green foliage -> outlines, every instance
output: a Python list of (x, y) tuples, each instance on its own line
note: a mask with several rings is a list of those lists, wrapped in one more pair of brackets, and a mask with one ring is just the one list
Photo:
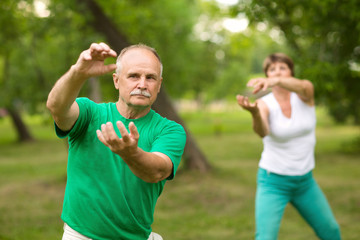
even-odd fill
[[(271, 52), (281, 51), (293, 56), (296, 64), (296, 72), (298, 77), (309, 79), (315, 83), (317, 101), (329, 106), (331, 114), (339, 121), (351, 120), (358, 123), (360, 118), (360, 101), (357, 96), (360, 89), (359, 59), (360, 17), (357, 1), (338, 1), (334, 0), (318, 1), (268, 1), (264, 0), (242, 1), (229, 8), (219, 6), (215, 1), (196, 0), (180, 0), (176, 1), (156, 0), (146, 1), (111, 0), (97, 2), (118, 28), (131, 43), (143, 42), (156, 48), (162, 58), (164, 65), (164, 86), (173, 98), (189, 97), (201, 101), (229, 98), (245, 90), (245, 84), (253, 74), (261, 73), (262, 60)], [(81, 6), (77, 1), (65, 0), (52, 0), (48, 2), (49, 17), (41, 17), (36, 11), (32, 0), (5, 0), (0, 2), (0, 88), (1, 107), (21, 106), (31, 112), (43, 111), (44, 102), (50, 89), (58, 78), (75, 62), (80, 52), (89, 47), (90, 43), (104, 41), (104, 37), (97, 33), (87, 24), (90, 13), (80, 12)], [(222, 27), (223, 19), (230, 16), (236, 18), (246, 13), (251, 23), (245, 31), (233, 34)], [(110, 101), (117, 97), (110, 76), (101, 76), (101, 88), (105, 100)], [(88, 85), (83, 88), (82, 95), (87, 95)]]
[[(189, 89), (195, 90), (196, 94), (203, 89), (203, 86), (214, 81), (214, 56), (211, 44), (202, 42), (193, 37), (193, 28), (201, 11), (195, 1), (183, 0), (174, 1), (158, 0), (156, 1), (114, 1), (100, 2), (103, 8), (109, 16), (118, 16), (112, 18), (121, 32), (125, 34), (131, 43), (136, 43), (141, 42), (154, 47), (160, 54), (164, 67), (164, 85), (171, 95), (175, 97), (180, 97)], [(207, 66), (206, 70), (203, 65)]]
[[(99, 37), (85, 26), (81, 16), (71, 11), (61, 4), (48, 5), (51, 11), (50, 17), (39, 17), (36, 12), (32, 1), (18, 1), (6, 1), (10, 3), (1, 2), (0, 9), (1, 17), (0, 28), (2, 29), (0, 33), (0, 39), (4, 39), (3, 43), (0, 47), (0, 58), (3, 63), (3, 70), (0, 74), (0, 98), (3, 99), (1, 106), (6, 107), (13, 107), (14, 105), (20, 105), (30, 112), (37, 112), (43, 109), (42, 105), (46, 99), (49, 91), (55, 82), (75, 61), (80, 52), (89, 46), (90, 42)], [(84, 41), (83, 34), (91, 36)], [(78, 32), (80, 28), (83, 32)]]
[[(259, 71), (261, 67), (261, 51), (276, 46), (266, 33), (257, 34), (253, 31), (245, 33), (232, 34), (221, 27), (221, 19), (231, 14), (228, 10), (221, 8), (212, 1), (180, 0), (176, 1), (156, 0), (148, 1), (110, 0), (97, 2), (121, 32), (125, 35), (129, 42), (134, 43), (142, 42), (156, 48), (162, 58), (164, 66), (164, 86), (172, 97), (178, 98), (186, 96), (202, 101), (217, 99), (233, 96), (241, 91), (252, 70)], [(49, 16), (41, 16), (35, 9), (34, 1), (14, 0), (16, 1), (3, 0), (0, 4), (0, 40), (3, 40), (0, 49), (0, 98), (3, 99), (1, 106), (8, 107), (19, 106), (30, 112), (36, 112), (43, 111), (43, 106), (49, 91), (55, 82), (76, 60), (80, 52), (89, 47), (90, 43), (104, 41), (104, 37), (94, 31), (88, 23), (89, 18), (93, 18), (78, 1), (66, 0), (49, 0), (47, 7)], [(116, 99), (117, 95), (110, 77), (107, 75), (99, 77), (104, 100), (109, 101)], [(90, 86), (85, 85), (81, 95), (87, 95)]]
[(226, 38), (226, 44), (222, 44), (221, 48), (224, 53), (224, 59), (218, 59), (217, 74), (216, 81), (213, 85), (209, 87), (208, 94), (213, 94), (209, 99), (222, 99), (231, 96), (233, 99), (236, 94), (243, 93), (246, 91), (246, 83), (250, 80), (254, 73), (263, 75), (262, 66), (263, 60), (268, 53), (279, 51), (280, 46), (270, 39), (266, 32), (258, 32), (251, 28), (246, 31), (248, 32), (232, 34), (223, 31), (223, 34)]
[(287, 43), (291, 49), (291, 54), (294, 58), (296, 64), (299, 64), (299, 69), (298, 76), (309, 79), (315, 83), (318, 99), (329, 107), (333, 116), (339, 121), (344, 121), (350, 117), (352, 117), (355, 123), (360, 124), (360, 104), (358, 96), (360, 89), (360, 78), (358, 68), (351, 68), (350, 64), (355, 65), (359, 64), (360, 56), (359, 46), (360, 44), (360, 26), (359, 1), (354, 0), (348, 1), (330, 0), (312, 1), (314, 0), (296, 1), (282, 1), (255, 0), (245, 7), (242, 5), (236, 6), (233, 11), (246, 12), (253, 23), (266, 23), (270, 28), (274, 27), (279, 29), (284, 33)]

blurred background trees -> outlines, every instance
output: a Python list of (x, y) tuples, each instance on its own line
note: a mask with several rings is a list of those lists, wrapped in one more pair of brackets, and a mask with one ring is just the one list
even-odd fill
[(245, 12), (253, 24), (266, 24), (268, 28), (276, 29), (283, 35), (290, 52), (298, 66), (298, 76), (312, 80), (315, 84), (317, 100), (328, 108), (331, 114), (338, 122), (351, 121), (358, 125), (360, 124), (360, 77), (359, 73), (360, 69), (360, 2), (355, 0), (344, 1), (334, 0), (306, 0), (302, 1), (286, 0), (275, 1), (261, 0), (252, 0), (249, 5), (239, 4), (232, 8), (232, 13), (237, 14)]
[[(297, 77), (309, 79), (315, 84), (317, 103), (326, 106), (333, 117), (340, 122), (348, 121), (360, 125), (360, 102), (358, 95), (360, 91), (359, 59), (360, 53), (360, 20), (359, 1), (321, 0), (288, 1), (250, 0), (179, 0), (175, 1), (159, 0), (92, 0), (110, 20), (116, 30), (130, 43), (142, 42), (156, 48), (162, 58), (164, 65), (164, 89), (173, 100), (188, 99), (201, 104), (216, 100), (235, 101), (234, 97), (237, 93), (245, 91), (245, 84), (251, 77), (262, 74), (262, 61), (270, 53), (280, 51), (290, 54), (295, 61)], [(47, 115), (45, 104), (48, 93), (55, 82), (76, 60), (80, 52), (88, 47), (93, 42), (108, 41), (108, 36), (98, 29), (110, 26), (93, 26), (98, 20), (86, 6), (87, 0), (1, 0), (0, 8), (0, 108), (11, 115), (18, 131), (19, 140), (32, 140), (31, 134), (21, 119), (21, 113), (31, 114), (35, 113)], [(82, 95), (96, 96), (104, 101), (112, 101), (117, 98), (110, 76), (102, 76), (97, 79), (93, 79), (84, 87)]]

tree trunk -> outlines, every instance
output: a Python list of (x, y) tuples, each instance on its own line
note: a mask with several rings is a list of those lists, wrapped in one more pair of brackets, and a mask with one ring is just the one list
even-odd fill
[(168, 96), (163, 89), (162, 89), (158, 95), (156, 100), (152, 107), (153, 109), (161, 115), (182, 125), (186, 132), (187, 136), (187, 140), (184, 151), (184, 155), (183, 155), (185, 163), (185, 167), (189, 169), (196, 169), (202, 172), (205, 172), (211, 168), (205, 156), (201, 151), (197, 145), (191, 134), (187, 129), (184, 122), (179, 116), (176, 111), (171, 101)]
[(102, 102), (102, 97), (99, 80), (97, 77), (92, 77), (88, 80), (89, 88), (89, 98), (93, 101), (97, 103), (98, 103)]
[(14, 109), (10, 108), (6, 108), (13, 122), (13, 124), (18, 134), (18, 141), (21, 142), (29, 142), (34, 141), (34, 139), (30, 133), (27, 127), (23, 121), (20, 114)]
[[(16, 109), (16, 106), (11, 106), (11, 103), (12, 102), (8, 101), (4, 104), (11, 107), (6, 107), (6, 111), (10, 116), (12, 120), (14, 128), (15, 128), (17, 133), (19, 143), (20, 142), (27, 142), (34, 141), (34, 139), (30, 133), (27, 127), (23, 121), (20, 114), (19, 113)], [(4, 79), (9, 79), (9, 70), (10, 66), (9, 59), (9, 53), (5, 51), (4, 62), (4, 69), (3, 67), (4, 75)]]
[[(185, 166), (190, 169), (195, 169), (204, 172), (211, 168), (206, 158), (197, 145), (195, 141), (186, 127), (184, 123), (177, 113), (164, 89), (162, 89), (159, 94), (156, 101), (152, 107), (153, 109), (161, 115), (169, 119), (173, 120), (177, 122), (183, 126), (187, 134), (187, 142), (184, 150), (184, 154)], [(117, 28), (113, 23), (105, 14), (102, 10), (94, 0), (78, 0), (78, 2), (84, 6), (93, 16), (90, 24), (94, 27), (94, 29), (103, 34), (106, 38), (112, 48), (117, 52), (126, 47), (130, 44), (127, 39)]]

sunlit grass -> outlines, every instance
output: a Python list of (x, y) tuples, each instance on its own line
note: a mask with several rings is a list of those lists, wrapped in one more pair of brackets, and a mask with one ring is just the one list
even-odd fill
[[(188, 127), (211, 164), (212, 170), (207, 173), (180, 170), (174, 180), (167, 183), (156, 207), (153, 230), (160, 233), (167, 240), (185, 240), (254, 239), (254, 213), (255, 181), (258, 162), (262, 148), (262, 140), (251, 131), (251, 118), (247, 112), (239, 109), (231, 112), (215, 112), (201, 111), (193, 113), (185, 112), (181, 113)], [(60, 239), (62, 234), (62, 222), (60, 217), (66, 180), (66, 167), (67, 157), (66, 144), (55, 136), (52, 123), (38, 116), (24, 118), (38, 141), (32, 143), (20, 144), (16, 142), (16, 136), (9, 118), (0, 118), (0, 240), (9, 240), (38, 239), (36, 240)], [(321, 108), (318, 115), (315, 177), (327, 196), (342, 229), (343, 239), (357, 239), (360, 234), (358, 226), (360, 219), (360, 192), (358, 176), (360, 176), (360, 154), (343, 151), (345, 145), (357, 138), (360, 134), (359, 128), (347, 125), (336, 125)], [(279, 239), (316, 239), (313, 232), (295, 210), (290, 205), (286, 210), (281, 227)]]

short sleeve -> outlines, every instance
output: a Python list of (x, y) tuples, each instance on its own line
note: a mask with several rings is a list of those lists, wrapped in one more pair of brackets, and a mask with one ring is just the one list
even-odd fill
[(152, 147), (151, 152), (160, 152), (168, 156), (171, 160), (173, 164), (173, 171), (171, 175), (166, 179), (169, 180), (173, 179), (180, 163), (183, 154), (186, 141), (186, 134), (184, 129), (181, 125), (171, 121), (171, 123), (163, 129), (161, 133), (156, 139)]
[(59, 138), (63, 138), (70, 137), (76, 138), (78, 134), (82, 132), (85, 130), (89, 123), (91, 119), (92, 113), (92, 105), (96, 103), (93, 102), (87, 98), (77, 98), (76, 101), (79, 107), (79, 116), (74, 125), (69, 131), (65, 131), (61, 130), (54, 122), (56, 134)]

